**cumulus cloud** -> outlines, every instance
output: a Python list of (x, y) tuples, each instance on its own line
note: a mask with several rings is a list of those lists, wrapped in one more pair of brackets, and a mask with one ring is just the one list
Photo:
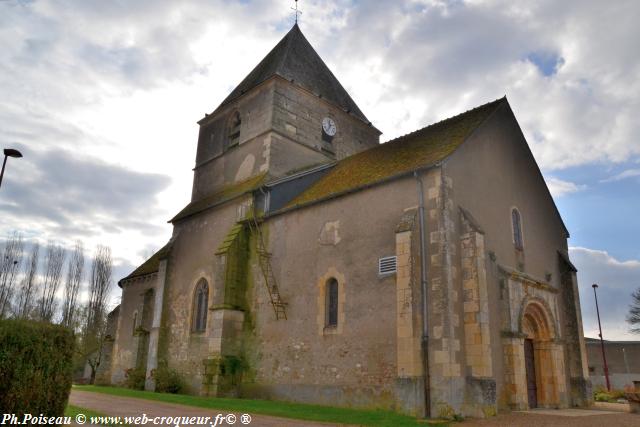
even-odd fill
[(570, 257), (578, 270), (578, 277), (581, 305), (584, 323), (585, 336), (598, 337), (598, 329), (594, 295), (591, 285), (595, 283), (599, 285), (597, 292), (604, 338), (613, 340), (618, 339), (638, 339), (638, 337), (629, 333), (629, 326), (625, 321), (631, 299), (631, 293), (640, 286), (640, 260), (633, 260), (621, 261), (613, 257), (605, 251), (579, 247), (570, 247)]
[[(163, 246), (171, 230), (162, 223), (189, 201), (197, 130), (195, 121), (214, 108), (291, 27), (293, 16), (288, 4), (274, 0), (237, 2), (218, 0), (109, 2), (93, 0), (27, 1), (0, 1), (0, 140), (9, 145), (28, 147), (29, 158), (21, 159), (22, 176), (9, 172), (0, 205), (0, 233), (22, 224), (41, 236), (70, 234), (113, 243), (114, 253), (137, 264), (146, 248)], [(597, 1), (533, 1), (520, 4), (505, 0), (436, 1), (430, 0), (383, 1), (311, 0), (302, 3), (301, 29), (371, 121), (390, 139), (507, 94), (534, 154), (545, 172), (579, 165), (640, 160), (638, 111), (640, 107), (640, 57), (633, 54), (640, 30), (633, 18), (639, 14), (640, 4), (631, 0), (607, 4)], [(582, 186), (551, 177), (549, 185), (556, 196), (581, 190)]]
[(347, 83), (354, 88), (354, 100), (365, 99), (364, 113), (390, 138), (507, 94), (536, 157), (544, 169), (551, 170), (601, 161), (619, 162), (640, 156), (639, 124), (635, 117), (640, 104), (640, 84), (636, 77), (640, 67), (640, 56), (632, 55), (634, 40), (640, 37), (640, 29), (628, 16), (637, 12), (640, 6), (634, 1), (618, 2), (613, 6), (596, 2), (565, 2), (537, 1), (517, 4), (499, 1), (448, 2), (415, 1), (411, 2), (368, 2), (366, 8), (355, 5), (345, 12), (347, 24), (333, 36), (327, 38), (338, 53), (330, 61), (349, 76)]
[(569, 181), (565, 181), (554, 177), (549, 177), (545, 179), (549, 190), (554, 197), (560, 197), (564, 195), (572, 193), (585, 189), (587, 187), (584, 185), (579, 185)]
[(9, 166), (3, 187), (3, 199), (0, 203), (0, 207), (5, 213), (1, 222), (9, 222), (12, 217), (17, 224), (49, 222), (75, 236), (85, 236), (93, 232), (143, 228), (154, 232), (155, 224), (146, 224), (144, 220), (156, 206), (155, 195), (168, 185), (170, 178), (164, 175), (139, 173), (65, 150), (53, 150), (33, 151), (18, 144), (18, 147), (26, 157), (12, 162)]
[(629, 169), (610, 177), (600, 181), (603, 182), (613, 182), (623, 180), (629, 178), (636, 177), (640, 177), (640, 169)]

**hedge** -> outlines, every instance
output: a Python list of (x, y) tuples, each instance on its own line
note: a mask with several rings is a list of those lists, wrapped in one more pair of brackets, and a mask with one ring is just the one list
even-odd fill
[(75, 343), (72, 331), (61, 326), (24, 320), (0, 320), (0, 407), (4, 413), (11, 413), (21, 416), (25, 414), (52, 416), (62, 416), (66, 407), (72, 383), (73, 352)]

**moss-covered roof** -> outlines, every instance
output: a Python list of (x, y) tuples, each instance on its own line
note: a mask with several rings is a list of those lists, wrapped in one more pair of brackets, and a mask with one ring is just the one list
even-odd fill
[(243, 225), (237, 222), (230, 230), (226, 236), (216, 252), (216, 255), (227, 253), (234, 242), (243, 229)]
[(155, 253), (142, 264), (138, 267), (130, 274), (118, 282), (118, 283), (121, 288), (121, 282), (138, 277), (143, 276), (157, 272), (159, 268), (160, 259), (161, 260), (167, 257), (171, 249), (171, 243), (167, 243), (167, 244)]
[(373, 185), (418, 169), (433, 165), (451, 155), (484, 120), (488, 118), (506, 99), (501, 98), (401, 137), (346, 158), (336, 164), (333, 169), (290, 202), (284, 209), (297, 207)]
[(190, 216), (228, 201), (258, 188), (265, 182), (266, 172), (241, 182), (228, 185), (217, 191), (196, 201), (191, 202), (168, 222), (172, 223)]

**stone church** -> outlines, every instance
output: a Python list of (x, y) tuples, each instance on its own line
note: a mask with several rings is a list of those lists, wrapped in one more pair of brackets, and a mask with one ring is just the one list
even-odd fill
[(576, 274), (567, 252), (568, 233), (506, 97), (501, 98), (380, 145), (380, 134), (307, 41), (297, 23), (214, 111), (200, 120), (191, 202), (170, 220), (174, 232), (166, 245), (121, 281), (122, 303), (111, 315), (107, 356), (100, 373), (105, 380), (118, 385), (133, 368), (146, 373), (146, 389), (154, 390), (154, 374), (160, 367), (175, 370), (185, 379), (189, 394), (275, 399), (341, 406), (386, 408), (420, 416), (489, 416), (501, 410), (581, 406), (589, 402), (590, 391)]

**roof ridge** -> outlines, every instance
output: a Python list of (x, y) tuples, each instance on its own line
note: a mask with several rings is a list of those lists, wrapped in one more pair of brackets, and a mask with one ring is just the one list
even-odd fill
[(451, 155), (507, 101), (503, 97), (458, 114), (387, 142), (352, 155), (341, 160), (325, 175), (288, 203), (284, 209), (305, 206), (329, 198), (381, 183), (408, 173), (436, 165)]
[(149, 275), (157, 272), (159, 268), (159, 262), (167, 256), (173, 245), (173, 241), (171, 238), (165, 245), (154, 253), (144, 261), (129, 274), (117, 282), (118, 286), (122, 288), (122, 282), (138, 277)]
[(404, 139), (415, 136), (421, 132), (427, 130), (436, 126), (445, 124), (461, 117), (465, 115), (489, 106), (489, 105), (494, 104), (498, 105), (501, 101), (506, 100), (506, 96), (502, 97), (470, 109), (460, 113), (453, 116), (448, 117), (437, 122), (432, 123), (424, 127), (402, 135), (390, 140), (386, 141), (384, 144), (399, 142)]

